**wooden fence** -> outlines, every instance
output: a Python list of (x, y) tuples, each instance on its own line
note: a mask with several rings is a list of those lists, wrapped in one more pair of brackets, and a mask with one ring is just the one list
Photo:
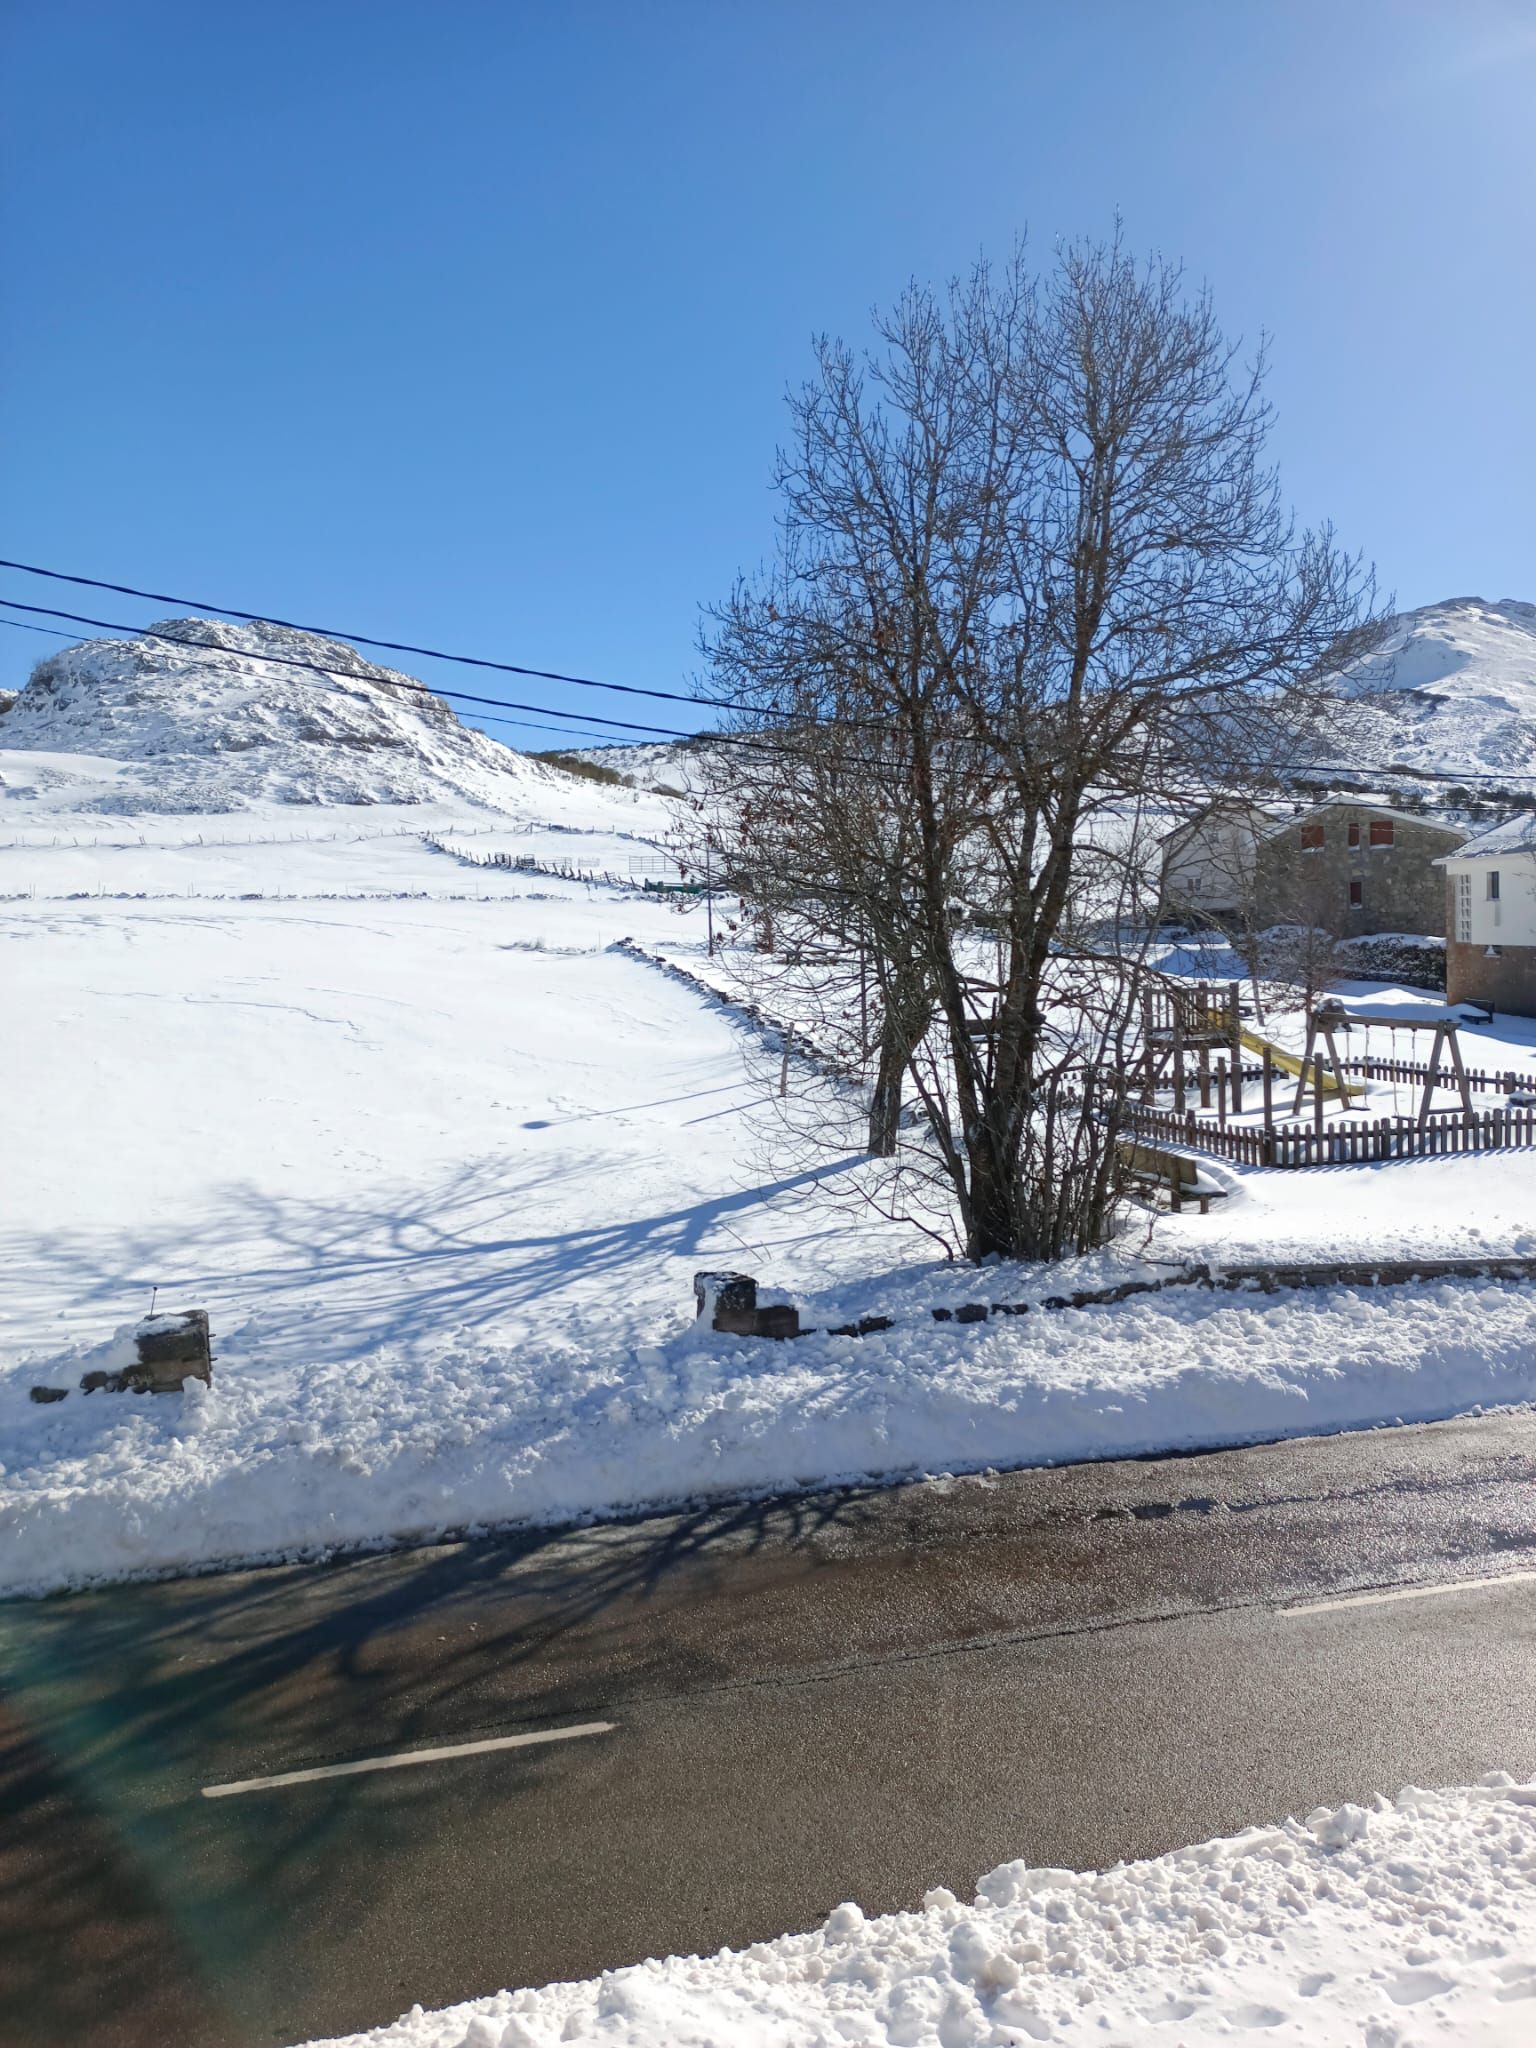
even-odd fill
[(1240, 1164), (1283, 1169), (1442, 1156), (1536, 1146), (1536, 1109), (1503, 1108), (1469, 1114), (1461, 1111), (1437, 1112), (1421, 1130), (1415, 1120), (1402, 1117), (1343, 1117), (1319, 1130), (1312, 1124), (1279, 1124), (1267, 1132), (1261, 1128), (1222, 1127), (1200, 1120), (1192, 1110), (1183, 1114), (1127, 1103), (1119, 1114), (1134, 1134), (1156, 1143), (1197, 1149)]
[[(1429, 1074), (1428, 1063), (1369, 1057), (1341, 1057), (1339, 1064), (1346, 1078), (1356, 1078), (1387, 1083), (1424, 1084)], [(1536, 1085), (1536, 1080), (1511, 1071), (1499, 1072), (1470, 1067), (1466, 1071), (1469, 1084), (1475, 1092), (1506, 1095)], [(1258, 1060), (1244, 1059), (1240, 1066), (1244, 1086), (1262, 1081), (1263, 1065)], [(1186, 1068), (1186, 1087), (1192, 1092), (1198, 1085), (1198, 1073), (1192, 1068)], [(1454, 1085), (1454, 1076), (1442, 1061), (1439, 1085)], [(1276, 1069), (1276, 1079), (1294, 1086), (1294, 1076)]]
[[(1429, 1069), (1427, 1063), (1371, 1057), (1341, 1057), (1339, 1064), (1346, 1076), (1378, 1081), (1418, 1083), (1421, 1087), (1428, 1077)], [(1526, 1085), (1513, 1071), (1495, 1073), (1478, 1068), (1467, 1067), (1466, 1074), (1473, 1091), (1508, 1094)], [(1440, 1071), (1443, 1083), (1447, 1074), (1443, 1062)]]

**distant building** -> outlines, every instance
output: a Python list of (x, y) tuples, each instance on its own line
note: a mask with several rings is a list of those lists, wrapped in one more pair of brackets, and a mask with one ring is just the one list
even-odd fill
[(1313, 926), (1340, 939), (1384, 932), (1438, 934), (1442, 928), (1444, 885), (1434, 864), (1466, 841), (1464, 830), (1360, 796), (1339, 795), (1268, 825), (1257, 843), (1253, 891), (1253, 920), (1257, 930), (1287, 924)]
[(1258, 841), (1280, 813), (1273, 807), (1242, 799), (1218, 799), (1165, 835), (1161, 843), (1161, 915), (1197, 924), (1206, 921), (1218, 925), (1245, 923), (1251, 902)]
[(1526, 813), (1463, 844), (1438, 861), (1445, 872), (1445, 908), (1447, 943), (1447, 995), (1450, 1002), (1475, 1001), (1515, 1015), (1536, 1016), (1536, 813)]

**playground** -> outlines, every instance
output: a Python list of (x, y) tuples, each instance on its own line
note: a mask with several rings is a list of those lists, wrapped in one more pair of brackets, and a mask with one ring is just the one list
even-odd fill
[(1452, 1008), (1396, 990), (1322, 995), (1288, 1020), (1282, 1036), (1268, 1037), (1244, 1016), (1240, 984), (1159, 980), (1143, 999), (1138, 1083), (1124, 1113), (1135, 1138), (1151, 1146), (1178, 1144), (1249, 1166), (1287, 1168), (1362, 1163), (1536, 1146), (1536, 1075), (1528, 1046), (1506, 1040), (1489, 1013), (1466, 1004)]

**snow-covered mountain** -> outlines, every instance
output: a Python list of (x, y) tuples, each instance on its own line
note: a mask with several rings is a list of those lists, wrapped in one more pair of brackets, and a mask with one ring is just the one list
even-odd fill
[[(1331, 766), (1352, 776), (1402, 766), (1423, 774), (1425, 794), (1444, 794), (1444, 778), (1465, 776), (1474, 786), (1492, 776), (1512, 788), (1536, 790), (1536, 606), (1516, 599), (1454, 598), (1398, 615), (1377, 654), (1339, 678), (1339, 692), (1350, 700), (1347, 750)], [(693, 788), (710, 743), (696, 742), (583, 747), (578, 758), (610, 768), (640, 788)]]
[(1356, 760), (1380, 766), (1402, 766), (1437, 775), (1498, 776), (1513, 786), (1536, 784), (1536, 604), (1464, 596), (1401, 614), (1378, 654), (1342, 680), (1355, 712)]
[[(520, 814), (564, 776), (461, 722), (445, 702), (408, 675), (368, 661), (347, 644), (285, 627), (182, 617), (150, 629), (170, 637), (89, 640), (43, 660), (0, 722), (0, 747), (103, 761), (100, 795), (76, 807), (114, 812), (217, 812), (270, 803), (343, 805), (464, 803)], [(1402, 614), (1376, 657), (1340, 679), (1353, 711), (1350, 747), (1340, 769), (1405, 767), (1425, 774), (1427, 791), (1452, 775), (1536, 789), (1536, 604), (1461, 597)], [(576, 757), (611, 769), (639, 790), (692, 788), (710, 743), (694, 742), (581, 747)]]
[(181, 617), (150, 629), (166, 638), (100, 639), (69, 647), (41, 662), (0, 723), (2, 746), (124, 763), (94, 807), (117, 812), (224, 812), (266, 802), (361, 805), (463, 801), (514, 811), (525, 807), (531, 787), (547, 783), (552, 772), (458, 720), (447, 704), (411, 677), (369, 662), (344, 643), (285, 627)]

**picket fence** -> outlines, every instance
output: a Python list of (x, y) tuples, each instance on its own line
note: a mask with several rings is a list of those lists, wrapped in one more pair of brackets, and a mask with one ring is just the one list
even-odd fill
[[(1421, 1089), (1430, 1072), (1426, 1062), (1361, 1056), (1340, 1058), (1339, 1065), (1346, 1077), (1393, 1084), (1417, 1084)], [(1475, 1092), (1507, 1095), (1528, 1083), (1512, 1071), (1496, 1072), (1470, 1066), (1466, 1068), (1468, 1082)], [(1261, 1062), (1245, 1058), (1240, 1067), (1243, 1087), (1262, 1082), (1264, 1069)], [(1185, 1057), (1185, 1087), (1192, 1092), (1199, 1084), (1199, 1070)], [(1441, 1061), (1438, 1086), (1454, 1086), (1454, 1076), (1446, 1060)], [(1277, 1067), (1273, 1072), (1277, 1090), (1288, 1084), (1294, 1089), (1294, 1077)], [(1216, 1066), (1212, 1068), (1212, 1081), (1214, 1087)]]
[(1371, 1119), (1351, 1115), (1317, 1129), (1315, 1124), (1281, 1124), (1269, 1130), (1218, 1126), (1199, 1119), (1192, 1110), (1183, 1114), (1129, 1103), (1120, 1110), (1120, 1119), (1134, 1135), (1155, 1144), (1203, 1151), (1240, 1164), (1278, 1168), (1298, 1168), (1453, 1155), (1536, 1146), (1536, 1109), (1508, 1107), (1469, 1114), (1460, 1110), (1435, 1113), (1421, 1130), (1413, 1118), (1398, 1117)]

